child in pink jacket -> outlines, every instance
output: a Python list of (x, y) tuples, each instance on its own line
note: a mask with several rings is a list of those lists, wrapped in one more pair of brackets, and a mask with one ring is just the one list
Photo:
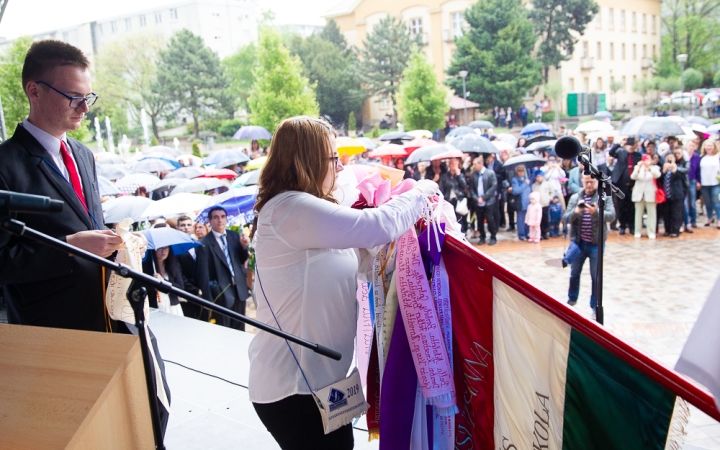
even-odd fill
[(525, 222), (529, 227), (529, 235), (528, 242), (540, 242), (541, 231), (540, 227), (542, 219), (542, 207), (540, 203), (540, 194), (537, 192), (533, 192), (529, 195), (530, 203), (527, 209)]

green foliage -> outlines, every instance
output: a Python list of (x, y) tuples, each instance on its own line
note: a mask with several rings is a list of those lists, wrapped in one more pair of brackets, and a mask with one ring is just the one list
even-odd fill
[(446, 114), (449, 108), (446, 102), (447, 90), (440, 85), (432, 65), (423, 54), (415, 53), (411, 58), (403, 74), (403, 78), (400, 83), (398, 95), (398, 108), (407, 129), (418, 129), (435, 130), (443, 127)]
[(397, 118), (397, 110), (395, 112), (396, 96), (401, 78), (411, 56), (421, 46), (420, 35), (413, 37), (410, 33), (407, 26), (403, 21), (389, 15), (378, 23), (367, 37), (362, 54), (364, 77), (364, 83), (369, 95), (374, 95), (392, 100), (394, 114)]
[(554, 111), (549, 111), (547, 112), (543, 112), (542, 115), (542, 122), (547, 123), (554, 122), (556, 117), (556, 112)]
[(540, 39), (540, 45), (537, 51), (537, 58), (543, 66), (544, 80), (547, 84), (550, 67), (559, 68), (561, 63), (570, 59), (573, 54), (574, 47), (578, 40), (577, 36), (582, 36), (587, 25), (599, 11), (599, 7), (594, 0), (531, 0), (532, 6), (528, 13), (528, 17), (533, 24)]
[(22, 85), (21, 77), (24, 60), (27, 51), (32, 43), (32, 38), (28, 36), (24, 36), (14, 41), (0, 57), (0, 96), (6, 125), (8, 130), (8, 134), (12, 134), (16, 124), (22, 122), (29, 113), (29, 102)]
[(76, 130), (71, 131), (67, 132), (67, 136), (75, 139), (81, 142), (87, 142), (92, 138), (92, 134), (89, 129), (89, 120), (85, 119), (80, 123), (80, 127)]
[(349, 115), (348, 122), (348, 130), (357, 130), (357, 124), (354, 112), (352, 110)]
[(688, 58), (685, 67), (693, 67), (701, 71), (711, 70), (717, 67), (720, 60), (720, 36), (717, 25), (720, 14), (720, 0), (672, 0), (663, 2), (661, 53), (656, 69), (656, 75), (663, 77), (680, 76), (681, 66), (677, 59), (678, 54), (687, 54)]
[(697, 89), (701, 87), (703, 83), (703, 76), (701, 72), (693, 68), (685, 69), (682, 75), (682, 78), (684, 85), (685, 90), (692, 90)]
[(552, 100), (552, 104), (555, 105), (559, 104), (563, 94), (564, 90), (563, 85), (559, 82), (549, 82), (544, 85), (543, 90), (545, 96)]
[(658, 81), (658, 89), (672, 94), (672, 93), (681, 90), (681, 85), (679, 77), (669, 77), (667, 78), (660, 78)]
[(314, 86), (310, 85), (308, 79), (302, 75), (302, 66), (299, 58), (291, 56), (287, 48), (283, 45), (281, 36), (270, 28), (263, 30), (258, 47), (258, 65), (255, 71), (256, 80), (248, 100), (252, 113), (250, 117), (251, 123), (262, 126), (273, 132), (282, 119), (299, 115), (318, 116), (319, 109), (315, 96)]
[(206, 47), (202, 39), (185, 28), (174, 35), (166, 49), (160, 51), (160, 60), (158, 64), (158, 72), (155, 90), (165, 98), (171, 101), (176, 113), (182, 111), (190, 114), (193, 118), (195, 136), (199, 137), (199, 129), (198, 125), (200, 116), (217, 115), (228, 116), (232, 114), (233, 106), (231, 97), (228, 95), (230, 83), (216, 53)]
[(537, 40), (532, 23), (528, 20), (527, 13), (520, 0), (489, 0), (475, 3), (465, 11), (465, 18), (470, 28), (456, 40), (457, 49), (447, 73), (450, 77), (445, 82), (456, 92), (462, 92), (462, 80), (458, 75), (459, 70), (466, 70), (470, 73), (467, 78), (467, 89), (470, 93), (469, 99), (480, 104), (481, 109), (487, 110), (496, 105), (519, 105), (528, 90), (538, 85), (541, 79), (541, 64), (533, 58), (532, 53)]
[(217, 131), (223, 136), (229, 137), (233, 136), (235, 132), (245, 124), (238, 119), (231, 119), (223, 121)]
[(159, 142), (157, 138), (154, 134), (151, 134), (150, 137), (150, 146), (155, 146), (159, 145)]
[(632, 87), (632, 90), (640, 95), (643, 99), (643, 105), (645, 104), (645, 100), (647, 95), (650, 91), (655, 89), (656, 82), (651, 79), (647, 78), (641, 78), (635, 80)]
[[(326, 25), (319, 37), (315, 35), (304, 38), (296, 35), (290, 39), (290, 53), (299, 57), (303, 64), (303, 75), (307, 76), (310, 82), (316, 85), (315, 91), (321, 114), (330, 116), (335, 124), (343, 124), (351, 111), (358, 111), (366, 97), (366, 93), (361, 86), (361, 78), (358, 61), (356, 54), (348, 49), (346, 44), (335, 23), (331, 21)], [(325, 34), (331, 39), (324, 39)]]
[(240, 48), (237, 52), (223, 60), (222, 64), (225, 68), (231, 83), (229, 92), (233, 99), (237, 108), (247, 109), (250, 92), (255, 80), (254, 72), (258, 64), (257, 49), (253, 42), (245, 47)]
[(380, 134), (380, 131), (378, 126), (376, 124), (372, 129), (369, 135), (372, 138), (378, 138)]
[(202, 141), (198, 139), (194, 139), (191, 144), (192, 155), (197, 157), (202, 158), (203, 156), (200, 149), (200, 145)]
[(718, 70), (718, 71), (714, 73), (712, 80), (713, 86), (718, 87), (716, 86), (720, 86), (720, 70)]

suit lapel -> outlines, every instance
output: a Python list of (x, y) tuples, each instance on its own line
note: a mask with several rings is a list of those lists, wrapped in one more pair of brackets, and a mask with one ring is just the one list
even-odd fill
[(223, 250), (220, 246), (215, 235), (211, 232), (212, 239), (210, 241), (211, 246), (212, 250), (222, 263), (229, 269), (225, 255)]

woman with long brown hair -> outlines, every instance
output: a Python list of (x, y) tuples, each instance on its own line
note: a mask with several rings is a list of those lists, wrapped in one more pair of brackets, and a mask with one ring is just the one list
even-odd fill
[(336, 133), (327, 122), (309, 117), (296, 117), (282, 121), (274, 134), (267, 161), (260, 178), (258, 198), (255, 208), (257, 213), (257, 230), (255, 235), (256, 275), (254, 290), (257, 301), (257, 319), (290, 333), (339, 351), (343, 359), (335, 361), (266, 333), (259, 332), (250, 345), (249, 354), (251, 362), (249, 380), (250, 399), (264, 425), (283, 449), (353, 449), (353, 432), (349, 424), (325, 435), (320, 412), (311, 392), (345, 379), (352, 361), (356, 326), (356, 286), (359, 268), (359, 249), (370, 248), (396, 240), (421, 218), (426, 198), (437, 192), (437, 184), (428, 180), (419, 181), (414, 188), (377, 208), (358, 210), (340, 206), (332, 194), (339, 173), (343, 168), (337, 152)]

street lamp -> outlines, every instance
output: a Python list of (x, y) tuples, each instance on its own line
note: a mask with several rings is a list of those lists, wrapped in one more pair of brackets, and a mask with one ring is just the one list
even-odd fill
[[(688, 58), (688, 54), (680, 54), (676, 57), (681, 66), (681, 115), (683, 118), (685, 114), (684, 111), (684, 76), (683, 78), (684, 72), (684, 66)], [(672, 99), (671, 102), (672, 104)]]
[(468, 124), (467, 117), (467, 109), (466, 88), (466, 78), (468, 74), (468, 71), (464, 70), (462, 70), (458, 72), (459, 76), (462, 77), (463, 83), (463, 89), (464, 111), (464, 124), (466, 125)]

